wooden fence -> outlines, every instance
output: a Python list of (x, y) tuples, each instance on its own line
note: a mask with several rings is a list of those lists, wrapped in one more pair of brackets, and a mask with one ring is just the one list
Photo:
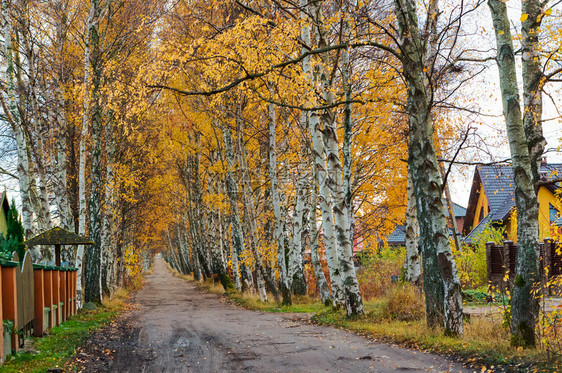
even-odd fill
[[(489, 283), (495, 286), (500, 286), (507, 275), (511, 282), (516, 274), (516, 269), (517, 245), (510, 241), (506, 241), (502, 244), (496, 244), (493, 242), (486, 243), (487, 269), (487, 278)], [(549, 278), (562, 275), (562, 244), (551, 240), (544, 240), (540, 245), (540, 258), (541, 262), (540, 271), (543, 278), (547, 272)]]
[[(0, 333), (0, 359), (2, 363), (5, 359), (5, 351), (15, 353), (22, 345), (26, 335), (41, 336), (51, 328), (63, 322), (77, 311), (76, 306), (76, 289), (77, 274), (76, 269), (32, 264), (30, 257), (26, 254), (22, 264), (15, 253), (13, 261), (0, 261), (0, 298), (1, 302), (0, 313), (0, 319), (11, 321), (13, 328), (6, 333)], [(9, 342), (11, 348), (5, 348)], [(3, 340), (5, 335), (10, 340)]]

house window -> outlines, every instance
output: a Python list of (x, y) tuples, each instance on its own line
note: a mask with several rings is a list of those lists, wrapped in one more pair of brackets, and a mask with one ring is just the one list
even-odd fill
[(485, 217), (485, 213), (484, 206), (482, 206), (480, 210), (479, 218), (478, 223), (480, 223), (484, 218)]
[(550, 223), (553, 223), (556, 219), (558, 216), (558, 211), (553, 205), (549, 203), (549, 211)]

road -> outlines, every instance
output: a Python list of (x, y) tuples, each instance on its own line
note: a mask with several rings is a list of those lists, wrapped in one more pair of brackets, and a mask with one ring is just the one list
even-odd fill
[(174, 277), (161, 259), (156, 259), (152, 274), (147, 275), (144, 287), (135, 294), (132, 302), (136, 305), (109, 327), (97, 333), (76, 356), (84, 372), (293, 372), (467, 372), (471, 371), (440, 356), (375, 342), (348, 332), (328, 327), (312, 325), (301, 319), (295, 314), (280, 314), (250, 311), (233, 305), (216, 295), (203, 292), (190, 282)]

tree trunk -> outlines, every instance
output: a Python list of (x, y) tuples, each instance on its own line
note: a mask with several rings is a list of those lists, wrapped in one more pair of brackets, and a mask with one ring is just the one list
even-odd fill
[[(101, 161), (103, 125), (102, 120), (101, 94), (102, 66), (99, 27), (98, 22), (93, 22), (89, 30), (89, 35), (91, 51), (92, 87), (92, 108), (90, 113), (92, 129), (92, 146), (90, 156), (91, 163), (90, 180), (90, 192), (88, 204), (88, 225), (89, 237), (94, 243), (89, 249), (86, 257), (85, 276), (84, 298), (86, 302), (94, 302), (101, 303), (102, 298), (101, 289), (101, 251), (102, 221), (101, 217), (102, 207), (102, 172)], [(95, 20), (99, 17), (101, 10), (100, 0), (91, 0)]]
[(268, 106), (269, 124), (269, 166), (272, 203), (274, 216), (274, 226), (277, 251), (277, 257), (279, 276), (279, 289), (281, 293), (283, 304), (290, 305), (292, 302), (286, 263), (285, 258), (285, 241), (283, 231), (283, 222), (281, 214), (281, 210), (278, 185), (277, 172), (277, 153), (276, 130), (276, 125), (275, 106), (271, 102)]
[[(84, 236), (86, 233), (86, 219), (87, 211), (86, 188), (86, 170), (87, 144), (89, 140), (90, 112), (90, 61), (91, 57), (90, 48), (90, 31), (97, 25), (96, 1), (91, 1), (90, 10), (86, 26), (84, 42), (84, 97), (82, 125), (80, 138), (79, 153), (78, 195), (79, 201), (78, 234)], [(84, 297), (82, 288), (84, 273), (83, 275), (84, 245), (79, 245), (77, 249), (75, 266), (77, 269), (77, 304), (80, 308)]]
[[(533, 161), (529, 153), (529, 149), (539, 145), (540, 140), (532, 145), (527, 141), (521, 110), (514, 53), (506, 4), (500, 0), (489, 0), (488, 3), (491, 13), (496, 36), (497, 48), (497, 61), (502, 95), (503, 111), (505, 119), (510, 147), (515, 186), (515, 202), (517, 210), (517, 228), (518, 250), (516, 262), (516, 270), (511, 309), (512, 318), (511, 323), (512, 344), (518, 346), (535, 346), (535, 324), (539, 308), (538, 301), (534, 293), (534, 286), (539, 283), (539, 243), (538, 206), (537, 195), (533, 179)], [(530, 48), (533, 43), (529, 36), (524, 36), (525, 40), (524, 55), (524, 60), (534, 54)], [(533, 141), (538, 140), (536, 127), (541, 125), (536, 123), (531, 125), (529, 129), (533, 136)], [(540, 113), (530, 111), (528, 120), (531, 122), (540, 117)], [(538, 102), (531, 97), (536, 93), (528, 92), (528, 99), (530, 104)], [(524, 4), (523, 9), (532, 10), (533, 4)], [(526, 65), (525, 72), (533, 71), (533, 67)], [(529, 14), (529, 18), (522, 24), (534, 22), (528, 19), (534, 15)], [(526, 80), (525, 87), (533, 87), (531, 83)], [(538, 105), (529, 110), (539, 109)]]
[[(16, 142), (18, 161), (17, 169), (22, 203), (22, 220), (25, 238), (29, 239), (34, 236), (33, 219), (33, 213), (31, 199), (30, 165), (27, 151), (29, 140), (26, 135), (26, 131), (21, 120), (17, 100), (17, 90), (14, 75), (14, 66), (12, 45), (11, 38), (11, 23), (9, 13), (9, 0), (2, 0), (2, 14), (6, 67), (6, 75), (8, 106), (10, 121)], [(37, 246), (30, 248), (33, 263), (38, 263), (42, 260), (41, 252)]]
[[(434, 131), (431, 115), (431, 103), (427, 92), (425, 76), (427, 56), (421, 39), (417, 21), (418, 17), (414, 0), (395, 0), (396, 13), (398, 21), (401, 55), (408, 96), (407, 111), (409, 119), (409, 157), (408, 164), (412, 172), (412, 178), (417, 207), (424, 278), (424, 287), (426, 299), (426, 314), (428, 326), (443, 325), (446, 334), (461, 336), (463, 332), (462, 305), (461, 289), (456, 266), (450, 248), (446, 218), (442, 198), (442, 183), (437, 160), (433, 138)], [(430, 8), (437, 9), (437, 1), (433, 1)], [(437, 11), (428, 17), (437, 17)]]
[[(249, 228), (249, 244), (255, 260), (257, 268), (262, 278), (268, 286), (274, 297), (276, 302), (279, 302), (279, 297), (276, 285), (274, 279), (270, 277), (264, 266), (262, 258), (257, 246), (257, 238), (256, 209), (253, 195), (250, 180), (246, 156), (246, 151), (243, 136), (243, 130), (240, 128), (238, 132), (238, 144), (240, 152), (240, 165), (242, 185), (242, 192), (246, 209), (246, 217)], [(258, 275), (258, 281), (260, 278)]]
[(405, 236), (406, 256), (405, 264), (406, 272), (406, 280), (412, 284), (417, 286), (421, 286), (420, 248), (419, 245), (419, 228), (417, 218), (417, 210), (414, 189), (410, 167), (408, 167), (407, 182), (407, 195), (408, 199), (407, 203), (406, 216)]
[(309, 235), (311, 255), (311, 260), (315, 275), (317, 287), (322, 303), (325, 304), (331, 298), (330, 292), (320, 260), (319, 253), (319, 244), (318, 239), (319, 233), (317, 227), (317, 209), (318, 199), (316, 190), (317, 188), (315, 175), (313, 175), (313, 180), (311, 184), (310, 201), (310, 231)]
[[(232, 227), (233, 255), (235, 252), (238, 260), (245, 249), (244, 234), (243, 234), (238, 203), (238, 189), (231, 172), (234, 167), (235, 162), (233, 148), (232, 134), (229, 128), (223, 128), (223, 133), (225, 148), (225, 153), (228, 167), (227, 172), (227, 192), (231, 206), (232, 216)], [(242, 291), (251, 286), (251, 275), (248, 271), (245, 265), (241, 265), (242, 284), (241, 285)]]
[[(319, 204), (322, 215), (322, 222), (326, 255), (330, 276), (333, 307), (337, 307), (345, 305), (345, 297), (337, 248), (338, 244), (334, 226), (333, 208), (333, 203), (331, 194), (327, 184), (329, 183), (325, 159), (326, 158), (324, 144), (320, 130), (320, 113), (315, 112), (308, 112), (308, 126), (313, 145), (312, 154), (319, 191)], [(303, 73), (309, 80), (310, 87), (316, 87), (317, 78), (317, 74), (312, 74), (312, 69), (310, 57), (305, 57), (302, 63)], [(300, 0), (300, 5), (303, 10), (308, 5), (312, 11), (316, 10), (312, 4), (308, 4), (305, 0)], [(304, 43), (310, 46), (310, 31), (308, 34), (308, 40), (303, 40)], [(304, 11), (301, 16), (304, 19)]]
[(298, 177), (296, 195), (296, 199), (293, 217), (292, 228), (292, 244), (289, 256), (289, 274), (291, 282), (291, 289), (294, 295), (307, 295), (306, 282), (304, 272), (304, 261), (303, 263), (304, 244), (302, 239), (304, 226), (303, 225), (303, 221), (305, 216), (306, 184), (306, 174), (301, 165), (298, 170)]

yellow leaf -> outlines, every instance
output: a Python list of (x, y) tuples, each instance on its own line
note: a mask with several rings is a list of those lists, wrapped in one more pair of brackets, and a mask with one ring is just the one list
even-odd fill
[(552, 8), (547, 9), (544, 13), (545, 15), (549, 16), (551, 15), (553, 11)]
[(524, 13), (524, 15), (523, 13), (520, 19), (522, 23), (523, 22), (527, 20), (528, 16), (528, 14)]
[(505, 32), (502, 30), (501, 29), (498, 33), (499, 35), (503, 35)]

